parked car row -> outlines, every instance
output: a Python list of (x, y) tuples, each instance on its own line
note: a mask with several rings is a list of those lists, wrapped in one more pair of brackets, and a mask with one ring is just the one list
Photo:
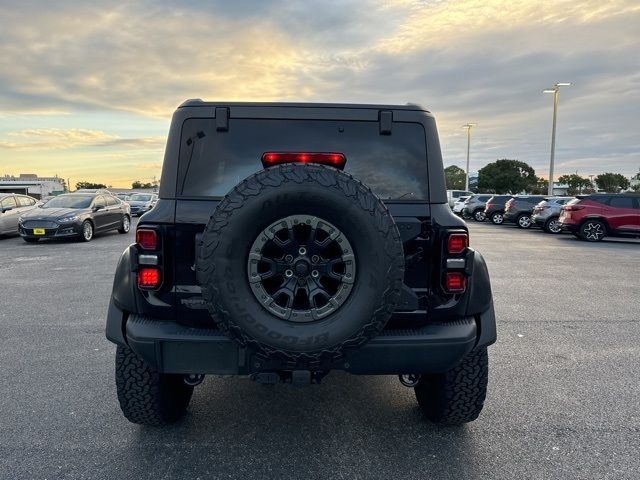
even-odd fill
[(124, 234), (129, 232), (131, 223), (131, 214), (129, 205), (111, 194), (84, 192), (75, 192), (54, 197), (41, 204), (35, 199), (26, 195), (6, 194), (0, 195), (0, 234), (4, 235), (19, 234), (26, 243), (35, 243), (42, 239), (76, 237), (88, 242), (98, 233), (114, 230)]
[(148, 193), (113, 194), (103, 189), (81, 189), (72, 193), (59, 195), (40, 202), (30, 196), (11, 193), (0, 194), (0, 235), (19, 234), (27, 243), (34, 243), (43, 238), (77, 237), (85, 241), (90, 241), (95, 234), (116, 229), (121, 233), (126, 233), (130, 230), (131, 217), (141, 215), (151, 210), (157, 202), (158, 195)]
[(527, 229), (536, 226), (551, 234), (558, 234), (564, 231), (569, 232), (586, 241), (600, 241), (606, 236), (631, 236), (640, 237), (640, 193), (623, 193), (621, 194), (602, 194), (580, 195), (573, 197), (551, 197), (536, 195), (502, 195), (472, 194), (462, 202), (458, 199), (453, 205), (453, 210), (465, 218), (470, 218), (480, 222), (487, 220), (495, 224), (512, 223), (523, 229)]

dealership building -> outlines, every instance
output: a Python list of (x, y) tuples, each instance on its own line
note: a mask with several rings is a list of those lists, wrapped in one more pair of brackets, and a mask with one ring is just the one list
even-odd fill
[(0, 193), (15, 193), (26, 194), (35, 198), (39, 199), (64, 193), (64, 183), (62, 179), (58, 177), (40, 177), (35, 174), (21, 174), (18, 176), (6, 176), (0, 177)]

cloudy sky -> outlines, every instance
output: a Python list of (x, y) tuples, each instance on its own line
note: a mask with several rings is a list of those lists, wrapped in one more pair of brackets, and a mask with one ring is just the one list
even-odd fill
[(472, 0), (302, 1), (263, 1), (117, 2), (0, 0), (0, 174), (39, 173), (126, 187), (135, 179), (148, 181), (159, 174), (170, 115), (184, 99), (398, 103), (421, 103), (437, 116), (445, 164), (465, 164), (466, 134), (460, 125), (477, 121), (473, 134), (471, 170), (499, 158), (515, 158), (530, 163), (542, 177), (548, 170), (553, 96), (541, 92), (556, 82), (574, 82), (560, 93), (556, 172), (586, 175), (614, 171), (630, 175), (640, 170), (640, 4), (637, 0), (511, 1)]

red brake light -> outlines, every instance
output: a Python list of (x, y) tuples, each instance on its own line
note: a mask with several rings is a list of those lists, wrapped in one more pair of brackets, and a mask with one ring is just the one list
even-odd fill
[(346, 162), (346, 158), (344, 154), (340, 153), (327, 153), (305, 152), (265, 152), (262, 156), (262, 163), (264, 168), (285, 163), (314, 163), (332, 166), (339, 169), (343, 169)]
[(463, 252), (469, 245), (469, 239), (468, 234), (464, 233), (454, 233), (449, 235), (447, 242), (447, 253), (452, 254), (459, 254)]
[(157, 247), (157, 234), (155, 230), (149, 229), (138, 229), (136, 232), (136, 243), (139, 244), (142, 249), (149, 250), (155, 250)]
[(160, 270), (157, 268), (147, 267), (138, 269), (137, 280), (137, 284), (139, 288), (144, 289), (157, 289), (160, 285)]
[(445, 275), (445, 290), (450, 293), (461, 293), (465, 291), (466, 287), (466, 279), (462, 272), (447, 272)]

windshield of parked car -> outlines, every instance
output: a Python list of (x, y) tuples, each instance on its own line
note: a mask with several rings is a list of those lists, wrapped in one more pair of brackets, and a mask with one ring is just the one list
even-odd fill
[(43, 205), (42, 208), (77, 208), (75, 209), (88, 208), (95, 195), (61, 195), (50, 200)]
[(151, 195), (137, 194), (133, 194), (135, 195), (131, 195), (130, 200), (133, 201), (145, 201), (143, 202), (151, 201), (152, 197)]

